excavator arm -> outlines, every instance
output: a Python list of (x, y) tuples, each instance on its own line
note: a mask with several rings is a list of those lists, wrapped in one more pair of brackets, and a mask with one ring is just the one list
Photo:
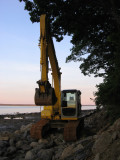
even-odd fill
[[(61, 75), (56, 56), (54, 47), (52, 37), (51, 39), (50, 31), (49, 27), (47, 23), (46, 15), (41, 15), (40, 20), (40, 39), (41, 57), (40, 61), (41, 71), (41, 79), (38, 81), (37, 81), (39, 88), (36, 88), (35, 97), (35, 104), (38, 105), (43, 106), (43, 104), (47, 108), (43, 107), (47, 110), (48, 110), (49, 107), (52, 111), (51, 114), (55, 115), (55, 113), (58, 113), (60, 116), (61, 108), (60, 110), (61, 102)], [(52, 75), (54, 83), (54, 89), (49, 82), (48, 77), (48, 59), (49, 59), (52, 71)], [(49, 116), (50, 118), (50, 115)]]

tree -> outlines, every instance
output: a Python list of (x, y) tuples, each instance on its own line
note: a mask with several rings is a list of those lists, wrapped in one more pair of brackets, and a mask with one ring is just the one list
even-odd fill
[[(67, 34), (72, 35), (72, 40), (73, 46), (71, 55), (67, 57), (67, 62), (72, 60), (77, 61), (83, 61), (80, 67), (82, 71), (85, 75), (93, 73), (96, 75), (102, 76), (104, 75), (97, 72), (104, 68), (105, 74), (111, 67), (111, 62), (114, 57), (115, 46), (110, 39), (111, 39), (113, 35), (118, 35), (120, 26), (120, 16), (119, 18), (120, 10), (120, 2), (116, 0), (106, 0), (108, 1), (100, 0), (97, 1), (93, 0), (92, 1), (86, 0), (33, 0), (33, 2), (29, 0), (19, 0), (25, 2), (25, 9), (29, 11), (30, 18), (32, 22), (39, 22), (40, 15), (45, 13), (48, 17), (51, 27), (51, 32), (52, 36), (56, 38), (59, 41), (63, 39), (63, 36)], [(84, 55), (87, 55), (87, 58), (83, 58)]]
[[(73, 48), (71, 50), (71, 54), (67, 57), (66, 62), (75, 61), (81, 61), (80, 69), (84, 75), (88, 75), (93, 74), (96, 76), (102, 76), (104, 79), (104, 83), (98, 86), (98, 92), (96, 92), (96, 103), (102, 104), (107, 103), (107, 100), (103, 103), (102, 99), (104, 95), (104, 89), (109, 93), (108, 95), (112, 95), (115, 93), (115, 89), (119, 88), (119, 82), (120, 76), (119, 72), (120, 68), (120, 44), (120, 1), (114, 0), (106, 0), (108, 1), (100, 0), (58, 0), (19, 0), (20, 2), (25, 1), (25, 9), (29, 11), (30, 18), (33, 23), (38, 22), (41, 14), (47, 14), (51, 28), (51, 33), (52, 37), (55, 37), (57, 41), (61, 41), (66, 34), (73, 36), (71, 42), (73, 44)], [(109, 98), (105, 93), (106, 99), (110, 99)], [(107, 87), (112, 89), (108, 91)], [(114, 104), (115, 102), (115, 96), (114, 98)], [(102, 94), (100, 93), (102, 90)]]

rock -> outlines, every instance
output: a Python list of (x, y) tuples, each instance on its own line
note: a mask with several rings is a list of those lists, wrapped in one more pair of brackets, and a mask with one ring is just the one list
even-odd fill
[(64, 158), (68, 157), (74, 153), (74, 145), (73, 144), (69, 146), (63, 150), (61, 157), (61, 159), (66, 159)]
[(54, 145), (54, 143), (52, 139), (49, 143), (46, 139), (40, 139), (38, 142), (39, 145), (43, 145), (44, 147), (44, 148), (48, 149), (53, 147)]
[(0, 150), (0, 156), (4, 153), (2, 152), (4, 151)]
[(20, 134), (20, 130), (17, 130), (13, 133), (17, 135), (18, 134)]
[(16, 143), (16, 148), (22, 148), (23, 144), (23, 140), (22, 142), (21, 140)]
[(76, 142), (77, 146), (79, 144), (83, 144), (81, 145), (85, 146), (90, 142), (96, 138), (94, 136), (90, 136), (88, 137), (87, 137), (83, 139)]
[(120, 118), (118, 119), (117, 119), (111, 127), (110, 129), (120, 131)]
[(9, 146), (7, 150), (8, 154), (12, 154), (16, 152), (16, 148), (14, 146), (10, 146), (10, 148)]
[(52, 139), (49, 143), (45, 144), (45, 148), (48, 149), (49, 149), (53, 147), (54, 147), (54, 143)]
[(27, 135), (28, 136), (30, 132), (27, 130), (26, 130), (22, 136), (23, 139), (27, 139)]
[(6, 131), (2, 132), (1, 138), (2, 137), (10, 137), (11, 135), (11, 133), (7, 131)]
[(51, 134), (50, 137), (53, 141), (56, 137), (54, 134)]
[(17, 151), (17, 154), (23, 155), (25, 152), (24, 150), (20, 149)]
[(9, 140), (9, 137), (7, 136), (0, 136), (0, 141), (4, 141), (2, 140), (7, 141)]
[[(55, 160), (59, 159), (61, 156), (64, 149), (64, 148), (61, 147), (59, 148), (55, 151), (55, 157), (54, 155)], [(54, 147), (54, 149), (55, 149), (55, 148)]]
[(34, 148), (34, 147), (38, 146), (38, 142), (33, 142), (29, 145)]
[(30, 131), (31, 128), (33, 124), (31, 123), (27, 125), (22, 125), (20, 129), (21, 132)]
[(38, 153), (37, 155), (40, 160), (52, 160), (53, 153), (53, 149), (41, 149)]
[(118, 134), (115, 130), (115, 132), (113, 132), (112, 137), (112, 141), (116, 140), (118, 136)]
[(78, 144), (74, 149), (73, 152), (77, 152), (79, 150), (85, 149), (84, 148), (82, 144)]
[(14, 146), (15, 144), (15, 138), (11, 138), (9, 141), (10, 146)]
[(95, 144), (93, 146), (92, 150), (94, 154), (101, 153), (106, 150), (108, 146), (112, 143), (112, 138), (111, 133), (110, 133), (107, 131), (104, 132), (100, 135), (98, 139), (96, 139)]
[(34, 160), (34, 156), (32, 152), (33, 151), (28, 151), (25, 156), (25, 160)]
[(39, 139), (38, 142), (40, 145), (42, 143), (47, 144), (48, 142), (48, 140), (46, 139)]
[(99, 160), (118, 160), (120, 156), (120, 139), (116, 140), (109, 146), (108, 147), (104, 152), (100, 153)]
[(100, 154), (99, 153), (97, 154), (96, 155), (94, 159), (95, 160), (100, 160)]
[(26, 127), (25, 125), (22, 125), (20, 129), (21, 132), (24, 132)]
[(41, 143), (43, 144), (38, 145), (31, 150), (35, 156), (41, 149), (45, 149), (45, 144)]
[(27, 151), (31, 149), (31, 146), (27, 144), (25, 144), (22, 146), (22, 150)]
[(120, 156), (119, 156), (117, 160), (120, 160)]
[(55, 138), (53, 139), (56, 145), (59, 145), (65, 143), (64, 139), (63, 138), (63, 134), (59, 134), (53, 137)]
[(0, 141), (0, 146), (1, 150), (2, 148), (7, 146), (8, 144), (8, 142), (6, 141)]
[(7, 157), (0, 157), (0, 160), (9, 160), (9, 158)]
[(95, 156), (95, 159), (93, 160), (109, 160), (107, 159), (111, 160), (115, 159), (118, 160), (120, 156), (119, 157), (120, 151), (120, 117), (119, 119), (115, 121), (113, 125), (108, 128), (107, 130), (102, 132), (100, 136), (99, 134), (93, 146), (92, 150)]
[(115, 132), (116, 130), (116, 133), (115, 133), (118, 138), (120, 138), (120, 117), (119, 120), (118, 118), (110, 128), (110, 130), (114, 131)]
[[(30, 142), (32, 142), (36, 140), (34, 139), (29, 135), (27, 135), (26, 140)], [(37, 143), (37, 140), (36, 141)]]

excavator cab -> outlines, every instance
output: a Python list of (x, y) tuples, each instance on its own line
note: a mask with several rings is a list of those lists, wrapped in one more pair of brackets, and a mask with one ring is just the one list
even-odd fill
[(66, 119), (71, 118), (69, 119), (73, 118), (72, 119), (76, 118), (80, 115), (81, 109), (81, 97), (80, 99), (81, 92), (78, 90), (63, 90), (61, 94), (61, 117), (62, 119)]

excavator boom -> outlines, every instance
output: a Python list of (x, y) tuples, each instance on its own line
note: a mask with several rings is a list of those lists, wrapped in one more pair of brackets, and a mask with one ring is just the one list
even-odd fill
[[(41, 68), (41, 80), (38, 81), (39, 88), (36, 88), (35, 99), (35, 104), (38, 105), (42, 105), (46, 106), (51, 105), (53, 106), (53, 113), (58, 112), (59, 112), (60, 115), (61, 96), (61, 75), (57, 60), (53, 43), (53, 41), (50, 34), (50, 30), (47, 23), (46, 15), (41, 15), (40, 20), (40, 38), (41, 56), (40, 62)], [(49, 59), (52, 71), (52, 74), (54, 82), (54, 88), (52, 88), (52, 87), (48, 80), (48, 59)]]

